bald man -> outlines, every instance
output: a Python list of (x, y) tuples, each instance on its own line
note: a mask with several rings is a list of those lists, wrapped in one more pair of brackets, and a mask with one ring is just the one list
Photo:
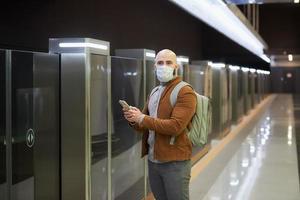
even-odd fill
[[(173, 107), (170, 102), (170, 95), (173, 89), (178, 83), (182, 81), (177, 75), (178, 68), (176, 54), (172, 51), (168, 49), (164, 49), (159, 52), (155, 59), (155, 67), (157, 79), (160, 81), (160, 85), (152, 90), (142, 112), (137, 108), (133, 107), (128, 111), (124, 110), (124, 116), (129, 122), (132, 127), (143, 134), (142, 145), (142, 157), (148, 154), (148, 170), (150, 186), (156, 200), (189, 200), (189, 186), (191, 166), (192, 145), (186, 133), (196, 108), (196, 96), (193, 90), (190, 86), (185, 86), (179, 91), (176, 104)], [(175, 142), (170, 138), (175, 136)]]

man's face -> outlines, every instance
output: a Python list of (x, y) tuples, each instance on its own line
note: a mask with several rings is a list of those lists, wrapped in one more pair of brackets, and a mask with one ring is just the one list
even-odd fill
[(155, 61), (156, 61), (155, 64), (157, 66), (165, 66), (163, 65), (171, 67), (175, 69), (177, 68), (176, 54), (173, 52), (169, 50), (166, 49), (161, 51), (157, 54)]

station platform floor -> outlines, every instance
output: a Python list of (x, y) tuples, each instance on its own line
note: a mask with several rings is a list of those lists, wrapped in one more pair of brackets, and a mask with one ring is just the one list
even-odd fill
[(213, 148), (200, 161), (193, 166), (190, 187), (190, 200), (294, 200), (300, 200), (299, 183), (299, 174), (297, 152), (296, 133), (300, 134), (300, 97), (296, 98), (291, 95), (277, 94), (279, 95), (271, 95), (265, 99), (243, 119), (241, 123), (231, 129), (233, 130), (221, 141), (213, 141)]

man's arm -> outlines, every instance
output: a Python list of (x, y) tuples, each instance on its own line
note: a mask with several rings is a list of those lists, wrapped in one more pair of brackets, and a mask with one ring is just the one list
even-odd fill
[(194, 92), (191, 87), (187, 86), (184, 86), (180, 91), (177, 98), (177, 101), (173, 109), (170, 119), (164, 119), (154, 118), (147, 115), (144, 116), (144, 118), (140, 124), (141, 127), (155, 131), (157, 133), (167, 135), (179, 135), (187, 126), (195, 113), (197, 100), (195, 99), (197, 98)]

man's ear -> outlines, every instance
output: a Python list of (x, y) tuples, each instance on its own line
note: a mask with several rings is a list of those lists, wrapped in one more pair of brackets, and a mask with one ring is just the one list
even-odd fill
[(175, 67), (176, 70), (177, 68), (178, 70), (179, 66), (176, 62)]
[(174, 76), (178, 76), (178, 72), (179, 66), (178, 64), (175, 64), (175, 68), (173, 74)]

